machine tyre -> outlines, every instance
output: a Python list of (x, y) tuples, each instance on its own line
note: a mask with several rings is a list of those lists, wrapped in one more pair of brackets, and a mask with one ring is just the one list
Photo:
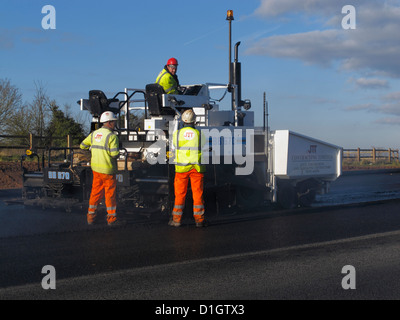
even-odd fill
[(303, 207), (309, 207), (315, 201), (316, 195), (316, 188), (318, 184), (318, 182), (313, 179), (309, 179), (298, 184), (296, 188), (297, 190), (298, 204)]
[(237, 203), (241, 208), (248, 209), (252, 209), (262, 205), (263, 201), (263, 191), (259, 190), (253, 188), (241, 186), (236, 187), (236, 197)]
[(298, 198), (298, 202), (300, 206), (305, 207), (310, 207), (315, 200), (316, 196), (316, 191), (312, 189), (308, 189), (306, 193), (305, 194), (301, 194)]
[(288, 183), (282, 183), (278, 184), (278, 192), (277, 196), (278, 202), (283, 208), (288, 209), (292, 209), (296, 207), (297, 207), (298, 203), (297, 193), (295, 187)]

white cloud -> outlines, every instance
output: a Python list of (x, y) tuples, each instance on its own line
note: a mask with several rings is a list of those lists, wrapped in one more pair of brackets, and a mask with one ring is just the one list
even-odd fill
[(271, 36), (254, 43), (246, 50), (246, 54), (257, 55), (267, 55), (272, 57), (298, 59), (308, 64), (314, 64), (328, 66), (338, 61), (341, 70), (378, 72), (387, 76), (400, 78), (400, 1), (378, 1), (372, 0), (352, 1), (356, 11), (357, 24), (355, 30), (344, 30), (341, 26), (341, 20), (344, 16), (341, 12), (342, 5), (349, 1), (313, 0), (302, 1), (296, 0), (265, 0), (256, 11), (257, 15), (264, 17), (271, 16), (280, 17), (286, 14), (295, 13), (301, 13), (307, 16), (319, 15), (328, 19), (326, 24), (331, 28), (327, 30), (318, 30), (307, 32)]
[(388, 82), (387, 80), (374, 78), (360, 78), (353, 81), (357, 84), (356, 85), (362, 88), (378, 89), (383, 88), (387, 88), (389, 87)]
[(345, 5), (352, 5), (356, 8), (358, 8), (362, 5), (372, 7), (385, 3), (393, 3), (395, 6), (399, 1), (365, 0), (289, 0), (262, 0), (260, 7), (256, 9), (255, 14), (261, 17), (271, 18), (272, 17), (280, 17), (289, 13), (299, 13), (307, 15), (321, 15), (330, 17), (335, 14), (341, 13), (342, 9)]
[(392, 92), (388, 94), (383, 97), (383, 100), (390, 101), (399, 101), (400, 103), (400, 91), (396, 91), (398, 92)]
[(400, 117), (394, 117), (396, 118), (390, 117), (386, 117), (384, 118), (376, 119), (374, 122), (374, 123), (386, 125), (394, 125), (399, 126), (400, 124)]
[(400, 103), (390, 103), (388, 104), (384, 104), (379, 107), (378, 110), (380, 113), (393, 115), (399, 117), (400, 115)]
[(345, 108), (346, 111), (369, 111), (374, 110), (376, 109), (375, 105), (371, 103), (366, 103), (368, 104), (362, 104), (350, 106)]
[[(347, 0), (280, 0), (263, 0), (260, 6), (255, 13), (260, 16), (265, 17), (275, 17), (283, 15), (287, 13), (302, 13), (315, 15), (316, 14), (321, 14), (326, 15), (336, 11), (341, 12), (341, 8), (345, 5), (349, 4)], [(351, 2), (355, 3), (360, 2), (356, 0)], [(375, 1), (368, 1), (363, 2), (376, 2)]]
[[(369, 113), (390, 115), (392, 120), (388, 121), (386, 117), (384, 121), (375, 121), (375, 123), (388, 124), (400, 124), (400, 101), (392, 103), (385, 103), (383, 102), (380, 104), (369, 103), (349, 106), (344, 109), (346, 111), (367, 112)], [(380, 100), (384, 101), (384, 97)]]
[[(342, 48), (337, 45), (338, 42), (342, 42), (341, 38), (342, 36), (339, 30), (330, 30), (320, 31), (318, 30), (305, 33), (273, 36), (261, 40), (248, 49), (247, 48), (246, 54), (267, 55), (275, 57), (299, 59), (307, 63), (313, 64), (328, 65), (338, 59), (346, 59), (346, 54)], [(346, 46), (352, 46), (352, 43), (348, 42)]]
[(54, 40), (58, 43), (70, 43), (81, 44), (85, 43), (84, 38), (80, 35), (68, 32), (48, 32), (41, 28), (27, 27), (19, 27), (12, 29), (0, 29), (0, 50), (8, 50), (13, 49), (21, 43), (36, 45), (41, 45), (47, 43), (49, 43)]

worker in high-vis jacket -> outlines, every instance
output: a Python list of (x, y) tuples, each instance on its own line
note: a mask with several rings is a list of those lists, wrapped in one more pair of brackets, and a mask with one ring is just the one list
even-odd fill
[(113, 133), (116, 123), (117, 118), (113, 112), (107, 111), (101, 114), (100, 120), (102, 127), (92, 132), (89, 136), (84, 139), (80, 145), (81, 149), (91, 149), (91, 167), (93, 174), (93, 179), (88, 211), (87, 216), (87, 221), (90, 226), (95, 222), (96, 216), (96, 209), (104, 196), (107, 212), (107, 222), (109, 226), (117, 225), (116, 206), (116, 178), (117, 164), (116, 160), (119, 155), (119, 141), (118, 136)]
[(197, 227), (201, 227), (205, 226), (205, 220), (204, 216), (205, 210), (203, 196), (203, 190), (205, 166), (201, 164), (201, 156), (202, 142), (205, 142), (200, 133), (195, 127), (195, 114), (190, 108), (182, 114), (182, 119), (184, 123), (184, 127), (174, 132), (173, 137), (173, 146), (175, 150), (175, 177), (174, 181), (175, 199), (172, 215), (169, 225), (177, 227), (181, 225), (182, 216), (185, 205), (188, 183), (190, 179), (193, 199), (193, 214)]
[(156, 79), (156, 83), (162, 86), (166, 94), (179, 94), (178, 88), (180, 87), (178, 77), (176, 73), (177, 71), (178, 63), (177, 59), (173, 58), (170, 58), (162, 71), (159, 74)]

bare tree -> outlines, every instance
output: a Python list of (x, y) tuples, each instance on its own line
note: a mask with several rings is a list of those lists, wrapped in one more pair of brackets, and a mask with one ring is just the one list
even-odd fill
[(23, 104), (20, 102), (12, 111), (4, 126), (6, 134), (17, 136), (25, 136), (25, 139), (9, 139), (8, 143), (20, 144), (21, 142), (25, 144), (29, 143), (29, 134), (32, 134), (36, 136), (44, 136), (50, 113), (50, 108), (51, 102), (46, 93), (43, 84), (40, 82), (35, 82), (36, 92), (32, 102)]
[[(74, 120), (71, 114), (71, 106), (65, 105), (65, 113), (61, 119), (55, 118), (56, 111), (59, 109), (55, 100), (51, 100), (47, 95), (44, 85), (39, 81), (34, 82), (36, 90), (32, 102), (22, 104), (22, 96), (17, 88), (12, 85), (9, 80), (0, 80), (0, 124), (3, 129), (3, 134), (14, 136), (21, 136), (10, 139), (6, 139), (6, 143), (12, 145), (29, 145), (29, 134), (33, 134), (37, 139), (36, 146), (44, 146), (48, 141), (42, 138), (37, 138), (52, 135), (52, 129), (56, 128), (61, 135), (64, 135), (64, 131), (68, 134), (76, 134), (82, 131), (84, 121), (82, 119)], [(56, 126), (65, 126), (61, 129)], [(77, 125), (80, 129), (80, 131), (76, 129)]]
[(33, 127), (33, 123), (31, 115), (31, 111), (27, 105), (23, 105), (14, 111), (12, 116), (7, 123), (5, 128), (8, 135), (17, 136), (23, 136), (26, 138), (19, 138), (7, 139), (7, 143), (11, 145), (29, 145), (29, 135), (31, 132), (31, 128)]
[(82, 112), (74, 113), (70, 104), (64, 104), (63, 108), (63, 112), (68, 116), (72, 117), (76, 123), (80, 124), (86, 134), (89, 134), (90, 129), (90, 125), (92, 117), (90, 113), (88, 112)]
[(11, 84), (9, 79), (0, 79), (0, 126), (3, 127), (6, 125), (13, 116), (13, 113), (21, 107), (22, 103), (22, 95), (19, 91), (15, 86)]
[(30, 132), (38, 136), (42, 136), (44, 135), (50, 112), (50, 108), (51, 102), (47, 95), (44, 87), (41, 82), (35, 81), (36, 91), (33, 102), (29, 104), (30, 114), (32, 118), (33, 126)]

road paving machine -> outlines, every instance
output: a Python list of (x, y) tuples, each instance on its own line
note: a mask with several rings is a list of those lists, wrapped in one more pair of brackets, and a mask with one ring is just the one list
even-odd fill
[[(182, 126), (181, 115), (186, 109), (192, 109), (196, 115), (196, 128), (202, 132), (202, 163), (206, 165), (205, 179), (204, 183), (206, 210), (224, 213), (242, 209), (253, 210), (257, 207), (277, 203), (286, 208), (311, 205), (318, 193), (328, 192), (330, 182), (338, 178), (341, 173), (342, 148), (289, 130), (269, 130), (267, 103), (264, 93), (263, 111), (264, 117), (263, 126), (256, 127), (250, 100), (242, 99), (241, 90), (241, 64), (238, 60), (239, 41), (234, 47), (234, 60), (231, 61), (231, 36), (229, 36), (229, 84), (213, 83), (182, 85), (180, 94), (166, 94), (161, 86), (153, 83), (146, 85), (144, 89), (126, 88), (109, 99), (102, 90), (90, 90), (88, 98), (78, 100), (81, 110), (92, 114), (91, 130), (98, 129), (100, 115), (105, 111), (112, 111), (118, 116), (117, 131), (120, 143), (117, 178), (117, 193), (118, 209), (130, 213), (152, 214), (169, 216), (173, 205), (174, 151), (172, 140), (173, 132)], [(90, 166), (90, 156), (78, 148), (49, 148), (41, 155), (42, 161), (38, 161), (38, 170), (23, 172), (23, 201), (25, 205), (35, 205), (43, 207), (61, 207), (69, 211), (77, 206), (83, 208), (87, 207), (91, 189), (92, 173)], [(220, 100), (213, 99), (213, 92), (222, 92), (231, 96), (229, 111), (219, 107)], [(60, 154), (66, 157), (60, 161), (52, 160)], [(233, 18), (232, 12), (228, 11), (229, 27)], [(41, 157), (37, 153), (29, 153), (30, 157)], [(186, 208), (191, 208), (189, 193)]]

